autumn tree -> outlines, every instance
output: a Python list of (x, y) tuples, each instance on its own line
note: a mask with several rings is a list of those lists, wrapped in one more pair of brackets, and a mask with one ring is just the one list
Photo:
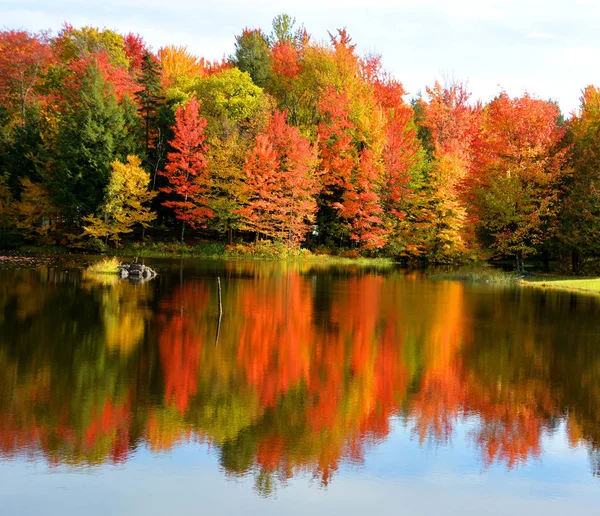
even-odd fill
[(163, 83), (165, 87), (184, 87), (190, 83), (194, 78), (203, 76), (203, 68), (201, 59), (189, 52), (185, 46), (178, 46), (170, 45), (161, 48), (158, 52), (161, 68), (163, 72)]
[(199, 101), (201, 116), (206, 119), (208, 124), (207, 129), (211, 134), (219, 134), (223, 129), (224, 125), (236, 124), (248, 127), (256, 118), (260, 118), (267, 105), (267, 100), (261, 88), (254, 84), (248, 74), (234, 68), (224, 70), (201, 79), (197, 81), (190, 91)]
[(55, 243), (56, 235), (56, 228), (59, 216), (59, 211), (54, 204), (50, 195), (42, 184), (33, 182), (28, 178), (21, 180), (21, 191), (20, 202), (16, 203), (17, 221), (17, 227), (29, 238), (43, 244)]
[(424, 154), (417, 133), (413, 110), (404, 100), (405, 91), (401, 83), (392, 77), (383, 69), (380, 56), (369, 56), (361, 61), (362, 76), (372, 87), (375, 99), (384, 119), (384, 140), (381, 158), (383, 173), (380, 183), (380, 193), (383, 218), (387, 232), (386, 250), (394, 255), (415, 257), (424, 252), (424, 242), (422, 237), (424, 226), (424, 217), (419, 189), (423, 188)]
[(319, 232), (330, 239), (338, 240), (339, 244), (354, 242), (367, 251), (381, 248), (385, 243), (386, 232), (382, 217), (383, 212), (379, 187), (382, 174), (379, 150), (369, 146), (363, 141), (357, 146), (354, 140), (359, 136), (360, 130), (351, 118), (351, 102), (344, 93), (339, 93), (333, 88), (329, 88), (323, 95), (318, 107), (322, 114), (323, 120), (318, 126), (320, 167), (322, 190), (319, 197)]
[(177, 108), (175, 119), (174, 137), (169, 143), (174, 150), (167, 155), (168, 162), (165, 168), (161, 173), (168, 181), (168, 186), (161, 188), (162, 193), (171, 194), (170, 200), (162, 201), (165, 207), (173, 209), (177, 219), (181, 221), (181, 230), (180, 237), (183, 244), (186, 223), (195, 228), (204, 226), (208, 218), (212, 217), (213, 213), (206, 205), (207, 201), (205, 197), (208, 185), (208, 169), (205, 157), (207, 147), (205, 143), (206, 138), (204, 131), (207, 121), (199, 115), (199, 104), (194, 96), (186, 104)]
[(515, 256), (518, 271), (523, 270), (523, 259), (540, 248), (557, 231), (557, 213), (559, 205), (561, 185), (565, 175), (565, 149), (559, 146), (565, 132), (559, 121), (560, 112), (556, 104), (526, 95), (512, 99), (504, 92), (486, 106), (484, 113), (484, 124), (476, 166), (475, 190), (477, 216), (480, 230), (490, 241), (490, 246), (497, 254)]
[(594, 86), (588, 86), (583, 90), (579, 110), (568, 123), (568, 140), (571, 146), (567, 157), (572, 168), (572, 176), (568, 177), (566, 184), (566, 195), (561, 205), (560, 218), (560, 239), (562, 246), (571, 254), (572, 272), (579, 273), (583, 260), (600, 252), (600, 248), (597, 236), (600, 229), (600, 143), (598, 136), (600, 129), (600, 90)]
[(115, 160), (111, 165), (112, 170), (106, 191), (104, 201), (97, 215), (91, 215), (84, 217), (84, 235), (99, 239), (110, 240), (118, 244), (122, 233), (131, 233), (136, 226), (146, 227), (157, 217), (147, 205), (157, 193), (149, 191), (150, 175), (142, 168), (140, 157), (129, 155), (125, 164)]
[(65, 24), (54, 40), (54, 47), (59, 58), (62, 62), (67, 63), (88, 58), (94, 55), (103, 54), (107, 55), (114, 66), (127, 68), (129, 64), (123, 36), (109, 29), (100, 29), (88, 26), (84, 26), (80, 28), (76, 28), (69, 24)]
[(51, 48), (45, 36), (33, 34), (23, 31), (13, 31), (0, 31), (0, 102), (5, 107), (13, 105), (18, 106), (18, 111), (22, 122), (25, 123), (26, 109), (36, 85), (40, 82), (40, 77), (50, 63), (51, 55)]
[(455, 260), (469, 251), (474, 246), (474, 237), (471, 231), (473, 224), (468, 221), (467, 203), (463, 195), (463, 187), (471, 168), (471, 146), (477, 131), (477, 118), (478, 108), (469, 104), (469, 93), (464, 85), (457, 83), (444, 86), (436, 82), (433, 88), (426, 89), (430, 100), (421, 104), (423, 111), (422, 124), (429, 130), (429, 139), (433, 159), (428, 174), (430, 193), (427, 200), (429, 215), (429, 230), (428, 255), (434, 261)]
[(316, 204), (314, 196), (316, 184), (313, 174), (315, 163), (315, 151), (310, 145), (307, 139), (301, 136), (298, 129), (286, 124), (286, 113), (275, 111), (265, 131), (257, 136), (256, 143), (245, 164), (249, 201), (241, 211), (245, 218), (246, 228), (266, 236), (286, 240), (288, 244), (297, 245), (303, 241), (314, 219)]
[(244, 206), (248, 199), (249, 192), (246, 186), (246, 174), (244, 166), (249, 149), (249, 145), (245, 138), (235, 127), (231, 127), (228, 131), (218, 136), (213, 136), (210, 140), (209, 148), (206, 156), (209, 169), (209, 189), (207, 193), (208, 205), (214, 215), (210, 220), (210, 226), (221, 234), (227, 235), (227, 240), (229, 244), (233, 243), (234, 232), (243, 228), (243, 217), (240, 211)]

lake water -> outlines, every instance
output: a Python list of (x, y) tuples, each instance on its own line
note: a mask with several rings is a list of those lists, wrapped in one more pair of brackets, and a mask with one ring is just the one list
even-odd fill
[[(432, 281), (406, 270), (268, 263), (185, 260), (145, 260), (160, 271), (157, 279), (141, 284), (86, 273), (80, 261), (38, 259), (11, 265), (0, 261), (0, 515), (326, 514), (529, 515), (599, 514), (600, 504), (600, 297)], [(217, 276), (222, 284), (222, 315), (219, 319)]]

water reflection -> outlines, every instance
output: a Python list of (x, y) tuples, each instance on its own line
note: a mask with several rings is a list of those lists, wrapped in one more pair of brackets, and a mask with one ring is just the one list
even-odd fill
[[(189, 440), (207, 442), (217, 450), (222, 468), (230, 476), (253, 474), (259, 491), (265, 495), (297, 473), (308, 473), (327, 486), (343, 462), (361, 463), (368, 449), (388, 436), (392, 420), (400, 420), (420, 442), (449, 447), (457, 424), (468, 418), (475, 422), (467, 439), (479, 449), (483, 465), (501, 464), (510, 469), (544, 454), (542, 437), (566, 423), (569, 444), (588, 448), (592, 473), (600, 475), (600, 356), (597, 321), (600, 304), (595, 299), (515, 290), (509, 291), (466, 288), (460, 283), (432, 283), (411, 272), (316, 268), (309, 265), (187, 262), (172, 268), (164, 266), (155, 282), (133, 284), (108, 276), (92, 276), (80, 270), (44, 267), (34, 270), (0, 271), (0, 452), (4, 458), (25, 455), (43, 458), (51, 464), (90, 465), (125, 461), (140, 446), (163, 452)], [(223, 281), (223, 313), (217, 342), (217, 274)]]

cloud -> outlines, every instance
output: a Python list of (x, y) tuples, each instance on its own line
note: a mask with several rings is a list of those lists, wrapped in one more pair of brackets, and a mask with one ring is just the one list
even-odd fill
[(533, 32), (526, 35), (528, 39), (546, 40), (555, 39), (556, 36), (553, 34), (542, 32)]

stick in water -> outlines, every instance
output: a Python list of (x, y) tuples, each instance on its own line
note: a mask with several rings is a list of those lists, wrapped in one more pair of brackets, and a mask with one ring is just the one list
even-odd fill
[(215, 342), (215, 346), (219, 345), (218, 344), (219, 337), (220, 331), (220, 327), (222, 315), (222, 299), (221, 284), (220, 277), (217, 277), (218, 285), (218, 303), (219, 313), (217, 329)]

